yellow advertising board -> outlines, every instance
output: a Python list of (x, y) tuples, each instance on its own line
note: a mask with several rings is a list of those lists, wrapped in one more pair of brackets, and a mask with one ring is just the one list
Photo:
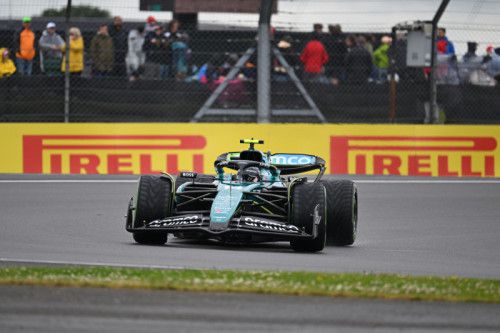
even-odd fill
[(266, 140), (261, 148), (276, 153), (301, 153), (318, 155), (327, 161), (327, 173), (337, 174), (484, 177), (500, 177), (500, 126), (406, 125), (332, 125), (310, 124), (228, 124), (150, 123), (86, 124), (24, 124), (0, 124), (0, 173), (93, 174), (137, 174), (165, 172), (174, 173), (184, 170), (193, 170), (197, 172), (213, 173), (213, 161), (223, 152), (243, 150), (245, 146), (239, 144), (239, 139), (252, 137)]

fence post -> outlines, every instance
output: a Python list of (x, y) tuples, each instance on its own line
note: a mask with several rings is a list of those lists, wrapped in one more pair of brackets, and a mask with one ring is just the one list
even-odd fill
[(69, 67), (70, 59), (70, 38), (69, 34), (72, 0), (68, 0), (67, 4), (66, 13), (66, 28), (65, 59), (65, 74), (64, 97), (64, 122), (67, 123), (69, 122), (70, 106), (70, 65)]
[(270, 96), (271, 84), (270, 80), (271, 70), (270, 33), (270, 24), (273, 4), (273, 0), (261, 0), (258, 34), (258, 38), (257, 77), (257, 123), (269, 123), (271, 120)]
[(391, 33), (392, 43), (390, 48), (389, 59), (390, 63), (389, 64), (389, 78), (390, 76), (389, 83), (389, 119), (392, 123), (395, 121), (397, 109), (397, 93), (396, 76), (395, 78), (396, 72), (396, 52), (398, 52), (396, 43), (396, 29), (397, 28), (393, 27)]
[(439, 114), (437, 102), (437, 89), (436, 76), (437, 52), (436, 48), (437, 26), (441, 17), (445, 10), (450, 0), (443, 0), (439, 7), (432, 21), (432, 34), (431, 57), (431, 61), (430, 84), (430, 116), (433, 123), (439, 123)]

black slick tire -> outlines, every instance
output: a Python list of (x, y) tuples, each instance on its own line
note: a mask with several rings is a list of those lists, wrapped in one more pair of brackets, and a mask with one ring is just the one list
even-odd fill
[(352, 245), (356, 239), (358, 219), (358, 195), (356, 186), (352, 180), (321, 180), (326, 189), (327, 197), (327, 214), (328, 218), (327, 227), (327, 245), (342, 246)]
[(291, 219), (292, 223), (307, 233), (312, 234), (314, 223), (317, 223), (317, 236), (313, 239), (294, 239), (290, 241), (291, 246), (294, 251), (301, 252), (317, 252), (324, 249), (326, 241), (326, 226), (327, 222), (326, 209), (326, 192), (324, 186), (320, 183), (303, 183), (295, 185), (292, 189), (291, 198), (292, 202), (291, 213)]
[[(138, 188), (136, 201), (135, 216), (133, 223), (134, 228), (143, 227), (145, 224), (154, 220), (161, 219), (169, 216), (171, 211), (172, 191), (172, 185), (170, 179), (165, 177), (146, 175), (140, 177)], [(138, 244), (159, 245), (167, 243), (168, 233), (159, 231), (136, 231), (132, 233), (134, 239)]]

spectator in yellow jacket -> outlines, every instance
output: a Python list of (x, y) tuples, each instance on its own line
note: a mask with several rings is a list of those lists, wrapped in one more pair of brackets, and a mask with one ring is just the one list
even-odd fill
[(13, 61), (10, 59), (9, 54), (9, 50), (5, 48), (0, 48), (0, 57), (1, 55), (0, 62), (0, 79), (6, 77), (10, 76), (16, 72), (16, 68)]
[[(71, 27), (69, 31), (69, 72), (73, 75), (81, 75), (84, 67), (84, 43), (79, 29), (75, 27)], [(66, 56), (64, 56), (61, 66), (61, 71), (64, 72), (66, 71)]]

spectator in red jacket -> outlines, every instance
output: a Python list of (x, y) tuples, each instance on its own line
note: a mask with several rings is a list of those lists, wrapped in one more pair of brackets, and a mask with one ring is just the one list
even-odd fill
[(326, 79), (324, 75), (324, 65), (328, 62), (329, 58), (328, 53), (327, 53), (323, 44), (320, 40), (320, 36), (317, 32), (313, 32), (311, 40), (307, 43), (300, 56), (300, 59), (304, 66), (303, 80), (318, 81), (320, 82)]

